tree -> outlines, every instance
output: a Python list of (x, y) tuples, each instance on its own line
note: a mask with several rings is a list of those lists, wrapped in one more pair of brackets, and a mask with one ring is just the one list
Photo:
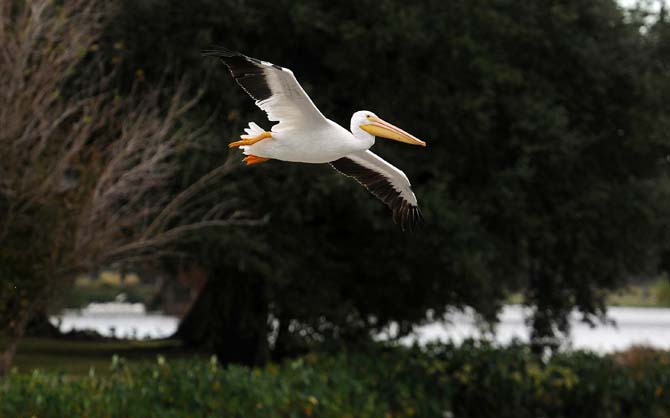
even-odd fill
[[(256, 216), (270, 216), (267, 225), (247, 234), (207, 237), (190, 247), (192, 259), (209, 273), (209, 282), (178, 334), (190, 342), (218, 347), (220, 353), (242, 339), (261, 342), (258, 351), (245, 357), (248, 363), (264, 357), (268, 317), (277, 320), (275, 352), (291, 352), (314, 343), (364, 338), (395, 320), (403, 334), (432, 314), (438, 317), (450, 307), (472, 306), (491, 321), (510, 291), (521, 290), (535, 313), (531, 321), (538, 342), (568, 329), (568, 313), (576, 307), (588, 318), (603, 317), (606, 292), (624, 284), (628, 275), (652, 270), (655, 248), (653, 231), (660, 225), (657, 203), (653, 200), (659, 155), (667, 154), (667, 142), (650, 141), (651, 123), (663, 109), (652, 102), (640, 75), (644, 72), (644, 39), (637, 21), (628, 22), (613, 0), (536, 3), (491, 0), (408, 3), (395, 0), (325, 3), (317, 1), (231, 2), (200, 0), (196, 2), (123, 2), (115, 25), (109, 29), (110, 37), (128, 46), (123, 52), (126, 80), (140, 68), (151, 78), (173, 60), (176, 74), (186, 71), (206, 76), (208, 82), (201, 109), (222, 109), (211, 138), (218, 159), (228, 139), (238, 134), (246, 120), (264, 121), (219, 63), (203, 61), (197, 51), (218, 43), (291, 68), (325, 114), (346, 126), (352, 111), (366, 107), (410, 130), (429, 143), (425, 154), (377, 141), (375, 150), (404, 169), (412, 180), (427, 218), (427, 229), (416, 235), (403, 234), (388, 221), (388, 212), (357, 185), (333, 173), (330, 168), (274, 163), (230, 173), (239, 197)], [(200, 171), (212, 164), (211, 157), (199, 153)]]
[[(112, 90), (112, 72), (97, 51), (107, 10), (102, 2), (78, 0), (56, 2), (37, 0), (29, 2), (3, 2), (0, 8), (0, 126), (0, 153), (3, 157), (0, 168), (0, 331), (8, 339), (0, 356), (0, 375), (7, 372), (26, 325), (35, 315), (43, 313), (55, 295), (68, 287), (76, 273), (111, 263), (139, 258), (153, 258), (175, 249), (169, 245), (196, 228), (226, 225), (236, 222), (229, 215), (193, 213), (176, 221), (176, 215), (185, 208), (207, 178), (181, 193), (173, 190), (170, 180), (175, 173), (180, 149), (190, 142), (198, 131), (184, 125), (183, 114), (196, 103), (186, 97), (183, 83), (166, 96), (160, 88), (139, 87), (123, 97)], [(224, 165), (209, 176), (219, 175), (229, 167)]]

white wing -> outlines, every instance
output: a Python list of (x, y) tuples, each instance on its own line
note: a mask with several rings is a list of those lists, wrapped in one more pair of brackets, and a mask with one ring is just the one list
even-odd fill
[(232, 51), (222, 48), (214, 50), (204, 51), (205, 55), (218, 57), (224, 62), (239, 85), (254, 99), (257, 106), (266, 112), (269, 120), (280, 122), (271, 128), (274, 132), (299, 127), (310, 126), (321, 123), (327, 123), (327, 120), (321, 113), (300, 85), (291, 70)]
[(413, 230), (424, 222), (415, 194), (411, 191), (411, 183), (403, 172), (370, 151), (350, 154), (338, 160), (331, 162), (332, 166), (340, 172), (354, 178), (374, 195), (386, 204), (392, 209), (394, 222), (399, 222), (403, 230), (407, 229)]

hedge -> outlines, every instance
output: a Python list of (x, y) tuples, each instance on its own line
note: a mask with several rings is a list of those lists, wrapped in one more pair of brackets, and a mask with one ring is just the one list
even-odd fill
[(167, 361), (160, 355), (155, 363), (131, 367), (117, 356), (111, 361), (112, 374), (100, 375), (93, 370), (86, 376), (35, 371), (30, 374), (12, 373), (0, 381), (0, 416), (5, 417), (233, 417), (248, 418), (259, 417), (389, 418), (412, 417), (440, 418), (453, 417), (589, 417), (670, 417), (670, 354), (651, 350), (635, 349), (623, 354), (603, 356), (583, 351), (556, 354), (543, 359), (535, 356), (522, 344), (500, 347), (484, 342), (468, 341), (461, 345), (443, 344), (420, 348), (377, 346), (364, 351), (310, 354), (300, 358), (260, 368), (220, 365), (215, 358)]

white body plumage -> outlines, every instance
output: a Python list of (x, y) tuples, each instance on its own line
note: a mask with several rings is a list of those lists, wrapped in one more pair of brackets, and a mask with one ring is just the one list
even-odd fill
[[(375, 137), (357, 127), (364, 122), (366, 111), (355, 112), (351, 122), (352, 132), (348, 131), (343, 127), (328, 119), (324, 119), (323, 123), (314, 124), (315, 126), (307, 127), (296, 125), (287, 126), (283, 128), (279, 123), (272, 129), (272, 137), (248, 146), (242, 146), (245, 155), (254, 155), (259, 157), (275, 159), (292, 162), (315, 163), (327, 163), (337, 160), (350, 154), (367, 150), (374, 145)], [(261, 134), (264, 130), (252, 121), (244, 132), (251, 137)]]

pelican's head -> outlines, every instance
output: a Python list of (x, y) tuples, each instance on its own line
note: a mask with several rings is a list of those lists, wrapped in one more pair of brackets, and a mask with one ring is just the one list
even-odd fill
[(375, 137), (380, 137), (394, 140), (414, 145), (426, 146), (425, 142), (420, 140), (412, 135), (380, 118), (372, 112), (362, 110), (353, 114), (351, 121), (351, 131), (355, 134), (361, 130)]

